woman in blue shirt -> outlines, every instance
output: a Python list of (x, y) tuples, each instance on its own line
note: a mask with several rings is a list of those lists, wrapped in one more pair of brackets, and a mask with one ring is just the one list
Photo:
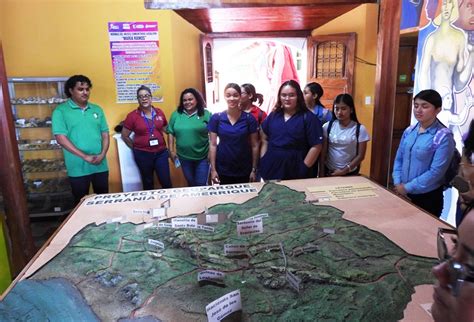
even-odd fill
[(297, 82), (292, 79), (283, 83), (280, 88), (278, 94), (278, 100), (273, 111), (264, 121), (261, 128), (261, 146), (260, 173), (263, 179), (268, 180), (279, 179), (283, 180), (308, 178), (310, 174), (310, 169), (315, 163), (321, 150), (323, 137), (321, 124), (317, 117), (306, 108), (303, 94)]
[(307, 108), (318, 117), (322, 125), (330, 121), (334, 117), (330, 110), (324, 107), (320, 100), (323, 95), (324, 91), (320, 84), (315, 82), (311, 82), (306, 85), (303, 91), (306, 105)]
[[(229, 184), (255, 181), (258, 158), (257, 122), (253, 116), (247, 113), (241, 111), (239, 106), (241, 95), (241, 89), (239, 85), (234, 83), (230, 83), (225, 86), (224, 95), (227, 105), (227, 110), (220, 113), (213, 114), (209, 122), (208, 127), (210, 139), (209, 156), (211, 167), (211, 179), (213, 183)], [(219, 137), (219, 145), (217, 143)]]
[(441, 138), (439, 142), (433, 139), (438, 131), (446, 128), (436, 117), (441, 110), (442, 99), (438, 92), (430, 89), (419, 92), (414, 98), (414, 115), (418, 123), (409, 127), (404, 131), (394, 162), (393, 179), (396, 193), (408, 198), (417, 206), (439, 217), (443, 208), (443, 192), (444, 176), (454, 152), (455, 145), (452, 133), (445, 129), (446, 135), (436, 137)]

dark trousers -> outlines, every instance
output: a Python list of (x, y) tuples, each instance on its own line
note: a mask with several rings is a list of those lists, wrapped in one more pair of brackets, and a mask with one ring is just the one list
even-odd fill
[(77, 177), (69, 177), (70, 184), (75, 201), (75, 205), (79, 204), (79, 203), (83, 197), (89, 194), (90, 185), (92, 184), (93, 189), (94, 193), (99, 194), (109, 193), (108, 184), (108, 180), (109, 172), (107, 171), (105, 172), (96, 173), (88, 175)]
[(443, 186), (429, 192), (421, 194), (406, 194), (411, 200), (414, 204), (439, 218), (441, 215), (443, 208)]
[(168, 163), (169, 154), (167, 149), (161, 152), (149, 152), (133, 149), (134, 158), (140, 173), (144, 190), (150, 190), (154, 189), (153, 180), (153, 175), (155, 170), (156, 173), (159, 181), (160, 181), (162, 188), (171, 188), (172, 186), (170, 175), (169, 162)]
[(244, 183), (248, 183), (250, 174), (246, 176), (231, 176), (219, 175), (220, 184), (231, 184)]

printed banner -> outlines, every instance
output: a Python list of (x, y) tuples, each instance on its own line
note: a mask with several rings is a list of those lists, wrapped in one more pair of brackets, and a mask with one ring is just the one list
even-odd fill
[(159, 47), (158, 22), (108, 22), (108, 29), (113, 70), (116, 86), (116, 91), (117, 103), (137, 103), (137, 98), (136, 91), (142, 84), (148, 87), (152, 90), (153, 102), (163, 102), (162, 90), (159, 80)]

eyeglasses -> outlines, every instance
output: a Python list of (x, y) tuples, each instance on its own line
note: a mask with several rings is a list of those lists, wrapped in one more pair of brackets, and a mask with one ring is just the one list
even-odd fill
[(447, 261), (448, 269), (448, 286), (451, 290), (452, 293), (456, 298), (459, 294), (464, 282), (474, 282), (474, 267), (468, 264), (461, 263), (456, 261), (449, 255), (445, 235), (451, 235), (452, 238), (457, 237), (457, 231), (452, 229), (438, 228), (437, 243), (438, 258), (443, 262)]
[(149, 99), (152, 97), (150, 94), (147, 94), (143, 95), (139, 95), (136, 97), (140, 100), (144, 100)]

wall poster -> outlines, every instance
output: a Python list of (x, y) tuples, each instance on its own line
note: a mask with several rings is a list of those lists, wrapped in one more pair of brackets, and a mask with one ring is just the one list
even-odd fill
[(116, 96), (117, 103), (136, 103), (136, 90), (142, 85), (149, 87), (152, 91), (154, 102), (163, 102), (162, 89), (160, 83), (159, 50), (158, 22), (108, 22), (108, 29), (113, 70), (116, 86)]

